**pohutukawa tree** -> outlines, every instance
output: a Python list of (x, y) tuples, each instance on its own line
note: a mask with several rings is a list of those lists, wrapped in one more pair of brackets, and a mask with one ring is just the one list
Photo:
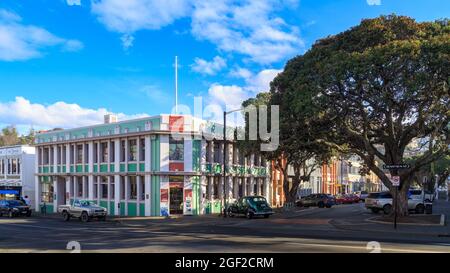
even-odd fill
[(309, 114), (304, 110), (311, 107), (318, 108), (318, 130), (327, 132), (326, 136), (320, 133), (314, 142), (331, 147), (339, 151), (359, 155), (369, 169), (376, 174), (393, 194), (394, 188), (388, 176), (377, 161), (387, 164), (399, 164), (404, 162), (406, 147), (418, 139), (429, 141), (429, 148), (410, 162), (412, 168), (400, 170), (390, 170), (390, 175), (400, 175), (399, 196), (393, 201), (398, 203), (398, 213), (405, 216), (408, 212), (407, 205), (407, 192), (415, 174), (420, 168), (449, 154), (449, 143), (450, 101), (449, 94), (450, 72), (450, 26), (448, 20), (418, 23), (407, 17), (391, 15), (362, 21), (360, 25), (342, 33), (317, 41), (308, 52), (289, 61), (283, 73), (278, 76), (272, 84), (272, 92), (287, 99), (298, 115)]
[[(316, 131), (316, 126), (313, 125), (316, 116), (314, 112), (316, 108), (312, 107), (305, 109), (310, 115), (297, 116), (294, 111), (296, 107), (292, 107), (287, 97), (282, 97), (269, 93), (259, 93), (256, 98), (251, 98), (243, 103), (244, 108), (250, 105), (257, 106), (266, 105), (269, 110), (271, 105), (279, 105), (279, 147), (274, 151), (266, 152), (258, 150), (262, 141), (259, 137), (257, 141), (242, 141), (240, 145), (242, 150), (247, 152), (260, 153), (265, 159), (273, 161), (276, 169), (280, 171), (284, 179), (283, 188), (285, 195), (285, 202), (292, 203), (296, 201), (298, 189), (301, 183), (309, 181), (313, 171), (324, 163), (327, 162), (331, 155), (331, 148), (325, 145), (319, 144), (314, 141), (322, 131)], [(293, 169), (292, 183), (289, 182), (288, 167)], [(248, 128), (247, 116), (246, 123)]]

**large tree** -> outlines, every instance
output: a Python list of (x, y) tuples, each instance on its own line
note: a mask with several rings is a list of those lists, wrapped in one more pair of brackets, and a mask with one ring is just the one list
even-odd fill
[[(298, 189), (301, 183), (309, 181), (311, 174), (331, 157), (331, 151), (330, 147), (319, 144), (314, 141), (320, 131), (316, 130), (315, 118), (315, 107), (302, 108), (303, 113), (309, 113), (306, 115), (297, 116), (296, 108), (291, 106), (288, 98), (269, 93), (260, 93), (254, 98), (249, 99), (243, 103), (244, 108), (250, 105), (257, 106), (266, 105), (267, 109), (271, 109), (270, 105), (279, 105), (279, 147), (274, 151), (260, 151), (260, 145), (263, 141), (259, 138), (258, 141), (245, 141), (241, 142), (241, 149), (248, 152), (259, 153), (263, 155), (265, 159), (273, 161), (275, 168), (279, 170), (283, 176), (283, 188), (285, 195), (285, 202), (289, 203), (293, 203), (297, 197)], [(291, 167), (294, 174), (290, 177), (288, 171)], [(248, 131), (248, 116), (246, 116), (247, 133)], [(292, 178), (291, 182), (289, 178)]]
[(317, 41), (308, 52), (289, 61), (284, 71), (272, 84), (272, 93), (289, 98), (291, 107), (318, 107), (323, 126), (316, 130), (327, 130), (327, 136), (317, 138), (316, 142), (336, 149), (342, 152), (359, 155), (369, 169), (376, 174), (387, 187), (394, 193), (394, 188), (388, 176), (377, 161), (387, 164), (399, 164), (404, 162), (405, 150), (414, 140), (423, 139), (429, 142), (431, 148), (410, 162), (412, 168), (401, 170), (390, 170), (390, 175), (400, 175), (399, 196), (393, 202), (398, 204), (398, 212), (403, 215), (407, 214), (407, 191), (415, 174), (420, 168), (449, 154), (449, 132), (448, 125), (450, 121), (449, 98), (450, 68), (450, 26), (448, 20), (418, 23), (407, 17), (391, 15), (372, 19), (363, 20), (361, 24), (342, 33)]

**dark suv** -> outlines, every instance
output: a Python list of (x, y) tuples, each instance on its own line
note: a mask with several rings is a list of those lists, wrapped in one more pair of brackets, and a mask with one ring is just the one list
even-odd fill
[(332, 195), (328, 194), (312, 194), (301, 198), (296, 203), (296, 205), (302, 207), (302, 206), (306, 207), (313, 206), (317, 206), (320, 208), (331, 208), (334, 204), (335, 206), (335, 199)]
[(12, 218), (16, 216), (24, 215), (25, 216), (30, 217), (32, 212), (30, 207), (25, 204), (21, 201), (17, 200), (0, 200), (0, 217), (4, 214), (8, 215), (8, 217)]

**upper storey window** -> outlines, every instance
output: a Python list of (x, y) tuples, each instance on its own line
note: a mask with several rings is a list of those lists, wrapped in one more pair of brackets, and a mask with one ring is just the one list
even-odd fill
[(183, 140), (176, 140), (171, 137), (170, 136), (169, 143), (169, 160), (172, 161), (184, 161), (184, 144)]

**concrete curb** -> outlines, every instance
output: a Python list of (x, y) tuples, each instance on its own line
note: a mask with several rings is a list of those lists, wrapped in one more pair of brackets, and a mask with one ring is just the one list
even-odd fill
[[(436, 224), (417, 223), (401, 223), (397, 222), (397, 225), (401, 225), (416, 226), (445, 226), (445, 215), (443, 214), (441, 214), (440, 221), (440, 223)], [(367, 222), (382, 224), (392, 225), (393, 224), (392, 222), (388, 222), (373, 220), (374, 218), (378, 218), (378, 216), (374, 216), (376, 217), (372, 217), (364, 220)]]

